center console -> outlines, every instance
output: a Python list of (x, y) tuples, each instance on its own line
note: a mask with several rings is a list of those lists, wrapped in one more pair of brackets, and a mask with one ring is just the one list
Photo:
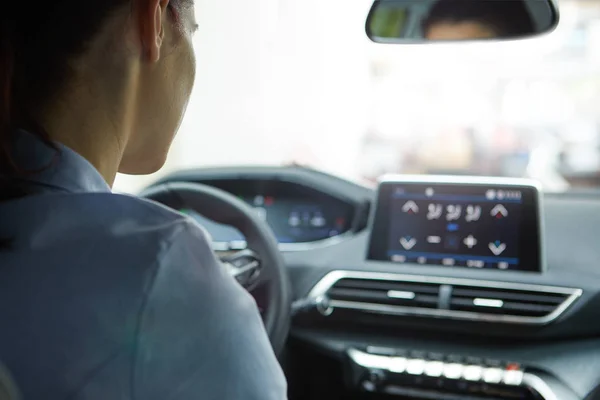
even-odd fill
[(405, 399), (484, 400), (571, 400), (576, 398), (573, 394), (561, 389), (560, 384), (542, 372), (531, 372), (518, 363), (503, 360), (487, 359), (457, 355), (449, 355), (402, 349), (369, 346), (362, 349), (350, 348), (347, 352), (349, 363), (350, 382), (357, 389), (365, 393), (390, 395)]
[[(458, 177), (426, 177), (397, 176), (384, 178), (380, 183), (372, 212), (366, 260), (362, 267), (328, 271), (310, 290), (308, 298), (324, 322), (322, 326), (355, 327), (355, 332), (366, 325), (373, 336), (365, 335), (362, 341), (336, 346), (344, 351), (346, 381), (353, 391), (360, 392), (368, 399), (396, 398), (400, 400), (577, 400), (577, 396), (556, 379), (553, 374), (525, 360), (516, 361), (499, 357), (498, 343), (512, 336), (518, 343), (520, 332), (527, 332), (533, 336), (543, 328), (561, 318), (582, 295), (582, 290), (574, 287), (542, 284), (546, 268), (543, 237), (541, 195), (535, 183), (525, 180)], [(400, 344), (413, 339), (408, 329), (423, 326), (440, 330), (453, 329), (462, 335), (481, 342), (489, 334), (489, 347), (480, 343), (477, 356), (452, 352), (447, 354), (431, 349), (437, 344), (421, 340), (430, 348), (398, 347), (382, 347), (378, 339), (383, 337)], [(446, 348), (453, 347), (449, 336)], [(496, 354), (492, 357), (482, 357), (481, 354)], [(475, 343), (466, 349), (476, 349)]]
[[(505, 324), (546, 325), (560, 317), (582, 294), (581, 289), (505, 281), (500, 278), (508, 273), (532, 276), (543, 274), (545, 267), (543, 252), (540, 193), (534, 183), (524, 180), (491, 179), (448, 177), (403, 177), (385, 178), (380, 184), (373, 213), (367, 259), (369, 265), (386, 267), (386, 273), (366, 269), (359, 271), (339, 270), (328, 273), (312, 289), (308, 298), (319, 300), (319, 309), (325, 316), (338, 309), (392, 316), (412, 316)], [(443, 272), (459, 269), (469, 278), (452, 278)], [(483, 271), (493, 271), (499, 280), (481, 279), (490, 276)], [(404, 273), (409, 267), (412, 274)], [(413, 272), (423, 270), (422, 275)], [(436, 267), (434, 276), (431, 266)]]

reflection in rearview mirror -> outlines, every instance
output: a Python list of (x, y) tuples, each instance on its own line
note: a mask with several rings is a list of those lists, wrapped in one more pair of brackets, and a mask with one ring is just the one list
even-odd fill
[(374, 42), (391, 43), (408, 43), (436, 41), (456, 41), (492, 39), (496, 40), (525, 38), (549, 32), (555, 28), (558, 23), (558, 12), (552, 0), (376, 0), (371, 9), (367, 22), (367, 34)]

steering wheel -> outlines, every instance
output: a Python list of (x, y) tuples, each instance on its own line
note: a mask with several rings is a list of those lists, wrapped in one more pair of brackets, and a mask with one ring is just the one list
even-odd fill
[(254, 211), (249, 205), (227, 192), (204, 184), (181, 182), (159, 184), (142, 192), (140, 196), (157, 202), (176, 210), (191, 209), (216, 222), (234, 227), (245, 236), (247, 248), (221, 259), (223, 265), (245, 289), (251, 292), (259, 288), (264, 289), (268, 300), (262, 314), (265, 327), (275, 354), (279, 355), (285, 343), (289, 329), (291, 314), (291, 287), (283, 258), (278, 248), (278, 243), (270, 227)]

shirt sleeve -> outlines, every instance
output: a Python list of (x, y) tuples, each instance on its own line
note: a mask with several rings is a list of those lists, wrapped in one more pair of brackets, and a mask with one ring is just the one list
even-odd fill
[(165, 252), (157, 270), (141, 316), (135, 354), (133, 377), (133, 398), (137, 400), (192, 400), (196, 399), (213, 400), (243, 399), (248, 400), (280, 400), (288, 398), (285, 378), (271, 347), (254, 299), (227, 273), (216, 258), (209, 244), (208, 236), (196, 223), (186, 222)]

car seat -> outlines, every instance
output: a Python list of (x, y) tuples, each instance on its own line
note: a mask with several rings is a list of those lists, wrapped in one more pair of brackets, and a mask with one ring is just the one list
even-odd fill
[(18, 400), (19, 398), (14, 382), (9, 373), (7, 369), (0, 363), (0, 400)]

